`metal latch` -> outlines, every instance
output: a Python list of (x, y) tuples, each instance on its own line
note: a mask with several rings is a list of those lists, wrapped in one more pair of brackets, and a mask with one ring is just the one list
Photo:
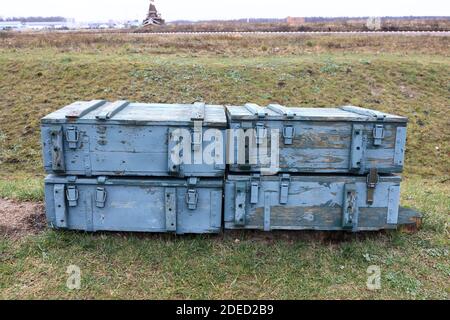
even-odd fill
[(76, 127), (68, 127), (66, 131), (66, 139), (69, 144), (69, 148), (72, 149), (76, 149), (79, 139), (79, 132)]
[(385, 137), (384, 126), (380, 124), (376, 124), (373, 130), (373, 136), (374, 140), (373, 144), (376, 146), (378, 146), (382, 144), (382, 141), (384, 138)]
[(198, 182), (198, 178), (189, 178), (188, 183), (189, 188), (186, 194), (186, 201), (189, 210), (193, 210), (197, 209), (198, 200), (199, 198), (198, 193), (196, 189), (194, 189)]
[(189, 210), (194, 210), (197, 208), (198, 198), (198, 194), (196, 190), (194, 189), (189, 189), (187, 192), (186, 197), (186, 201)]
[(203, 142), (202, 139), (202, 128), (200, 127), (194, 127), (192, 135), (192, 150), (195, 151), (199, 151), (201, 148)]
[(66, 195), (69, 205), (69, 207), (76, 207), (79, 197), (79, 193), (76, 187), (77, 186), (68, 186), (66, 191)]
[(263, 140), (267, 137), (267, 129), (264, 124), (265, 123), (257, 123), (256, 126), (255, 134), (256, 140), (256, 144), (261, 144)]
[(293, 140), (295, 135), (295, 128), (292, 126), (287, 126), (283, 128), (283, 132), (284, 142), (285, 145), (291, 145), (293, 144)]
[(106, 192), (105, 188), (98, 187), (96, 190), (96, 206), (99, 208), (104, 208), (107, 196), (107, 192)]
[(376, 168), (372, 168), (369, 173), (367, 177), (367, 204), (372, 205), (374, 201), (374, 197), (375, 189), (378, 183), (380, 178), (378, 174), (378, 170)]
[(288, 174), (282, 174), (280, 178), (280, 204), (287, 204), (289, 195), (289, 190), (291, 179), (290, 175)]
[(252, 175), (251, 181), (250, 198), (250, 203), (253, 204), (257, 204), (259, 199), (259, 191), (260, 179), (260, 175), (258, 174), (254, 174), (256, 175)]

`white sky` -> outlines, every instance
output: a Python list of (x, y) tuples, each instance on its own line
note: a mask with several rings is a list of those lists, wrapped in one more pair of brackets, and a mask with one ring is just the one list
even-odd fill
[[(254, 17), (262, 18), (266, 17), (281, 18), (289, 16), (404, 16), (410, 15), (421, 16), (450, 16), (450, 1), (446, 0), (373, 0), (369, 1), (357, 0), (238, 0), (155, 0), (158, 9), (166, 20), (232, 19)], [(0, 0), (0, 16), (6, 17), (13, 16), (62, 16), (70, 18), (74, 18), (78, 21), (106, 20), (110, 19), (119, 20), (137, 19), (141, 20), (145, 17), (148, 6), (150, 0)]]

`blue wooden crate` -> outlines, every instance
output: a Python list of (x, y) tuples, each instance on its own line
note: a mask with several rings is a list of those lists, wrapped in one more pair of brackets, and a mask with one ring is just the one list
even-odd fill
[[(366, 174), (372, 169), (377, 169), (381, 173), (399, 173), (403, 170), (406, 139), (407, 118), (402, 117), (362, 108), (350, 106), (335, 108), (288, 108), (278, 105), (270, 105), (264, 108), (253, 104), (248, 104), (244, 106), (227, 106), (227, 114), (230, 128), (235, 132), (234, 137), (228, 139), (230, 170), (237, 173), (261, 172), (265, 170), (288, 173), (341, 173)], [(279, 150), (279, 154), (270, 160), (270, 164), (263, 162), (259, 152), (266, 147), (270, 152), (263, 152), (271, 157), (276, 154), (272, 150)], [(244, 154), (244, 158), (238, 159)]]
[(399, 210), (401, 177), (395, 175), (385, 176), (377, 176), (372, 180), (362, 176), (328, 175), (296, 175), (282, 174), (278, 176), (240, 175), (229, 174), (225, 183), (225, 200), (224, 211), (225, 229), (255, 229), (268, 231), (275, 230), (338, 230), (361, 231), (388, 229), (395, 229), (398, 225), (414, 223), (408, 211)]
[(185, 179), (167, 178), (150, 179), (138, 178), (109, 178), (103, 177), (93, 178), (49, 175), (45, 180), (45, 194), (46, 214), (49, 225), (55, 228), (88, 231), (166, 232), (181, 234), (200, 233), (219, 233), (222, 226), (222, 214), (223, 180), (215, 178), (189, 178)]
[[(168, 176), (183, 177), (187, 176), (206, 177), (223, 176), (225, 168), (224, 154), (226, 145), (222, 142), (221, 150), (212, 150), (218, 154), (209, 163), (201, 159), (203, 154), (212, 144), (216, 145), (214, 139), (205, 140), (206, 132), (217, 131), (224, 137), (227, 124), (224, 107), (198, 103), (190, 105), (172, 104), (146, 104), (121, 101), (111, 103), (101, 100), (86, 102), (76, 102), (43, 118), (41, 122), (44, 166), (47, 173), (92, 176), (104, 175), (111, 176)], [(191, 156), (191, 162), (175, 163), (171, 155), (177, 142), (174, 137), (176, 131), (185, 128), (188, 134), (184, 142), (188, 141), (188, 147), (182, 151)]]

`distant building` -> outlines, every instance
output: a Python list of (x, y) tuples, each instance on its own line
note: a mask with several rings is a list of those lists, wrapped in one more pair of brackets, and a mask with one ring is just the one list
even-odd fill
[(22, 22), (18, 21), (0, 21), (0, 30), (15, 30), (22, 29), (24, 26)]
[(63, 29), (70, 29), (74, 27), (74, 23), (71, 21), (61, 21), (57, 22), (27, 22), (24, 24), (26, 29), (39, 30)]
[(89, 29), (119, 29), (134, 28), (142, 26), (140, 20), (117, 20), (101, 21), (81, 22), (77, 22), (73, 19), (67, 19), (66, 21), (50, 22), (32, 22), (10, 21), (0, 21), (0, 31), (5, 30), (28, 31), (64, 30)]
[(288, 17), (287, 20), (287, 24), (291, 26), (300, 26), (305, 24), (305, 18), (303, 17)]

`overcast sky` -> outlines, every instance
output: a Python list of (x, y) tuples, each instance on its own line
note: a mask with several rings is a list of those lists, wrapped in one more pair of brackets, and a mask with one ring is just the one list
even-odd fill
[[(424, 16), (450, 16), (450, 1), (446, 0), (375, 0), (369, 1), (355, 0), (222, 0), (155, 0), (158, 9), (166, 20), (232, 19), (254, 17), (262, 18), (266, 17), (283, 18), (289, 16), (401, 16), (407, 15)], [(82, 21), (117, 19), (137, 19), (141, 20), (145, 17), (148, 6), (150, 0), (0, 0), (0, 16), (4, 17), (15, 16), (62, 16)]]

